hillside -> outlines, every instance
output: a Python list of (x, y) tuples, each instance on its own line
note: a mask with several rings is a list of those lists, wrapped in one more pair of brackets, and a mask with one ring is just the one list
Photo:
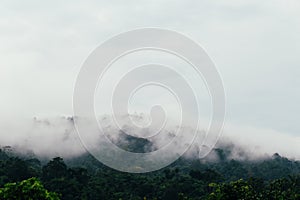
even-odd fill
[[(240, 199), (251, 199), (255, 196), (259, 199), (282, 199), (281, 197), (293, 199), (299, 199), (300, 183), (300, 162), (281, 157), (279, 154), (275, 154), (271, 157), (260, 160), (236, 160), (230, 158), (230, 154), (231, 148), (225, 149), (214, 149), (212, 153), (215, 159), (213, 160), (200, 160), (183, 157), (171, 165), (158, 171), (145, 174), (131, 174), (115, 171), (103, 165), (87, 153), (83, 155), (69, 159), (64, 160), (58, 157), (51, 160), (41, 162), (39, 159), (11, 151), (7, 154), (7, 150), (0, 150), (0, 187), (4, 187), (4, 183), (21, 181), (31, 177), (35, 177), (39, 178), (47, 190), (61, 194), (61, 199), (142, 199), (179, 199), (219, 199), (220, 195), (224, 199)], [(130, 145), (134, 145), (131, 137), (130, 139)]]

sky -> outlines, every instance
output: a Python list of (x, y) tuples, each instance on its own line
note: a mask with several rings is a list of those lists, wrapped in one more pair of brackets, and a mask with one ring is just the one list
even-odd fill
[[(209, 0), (189, 1), (170, 0), (136, 1), (43, 1), (31, 0), (27, 1), (1, 0), (0, 8), (0, 116), (3, 120), (12, 120), (17, 117), (72, 115), (72, 97), (74, 85), (81, 66), (90, 53), (100, 44), (114, 35), (133, 29), (147, 27), (156, 27), (174, 30), (188, 36), (201, 45), (215, 63), (222, 77), (226, 93), (226, 123), (231, 127), (246, 127), (251, 130), (262, 130), (273, 131), (282, 135), (300, 137), (299, 115), (300, 111), (300, 55), (300, 2), (296, 0), (268, 0), (264, 1), (254, 0), (239, 1), (235, 0), (225, 0), (213, 1)], [(243, 128), (239, 128), (239, 132), (243, 132)]]

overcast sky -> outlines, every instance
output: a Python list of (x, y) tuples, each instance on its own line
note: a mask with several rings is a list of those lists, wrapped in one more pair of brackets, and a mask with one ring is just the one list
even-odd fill
[(40, 116), (68, 114), (72, 115), (72, 97), (73, 87), (78, 73), (82, 64), (92, 50), (104, 41), (114, 35), (129, 30), (144, 27), (157, 27), (171, 29), (185, 34), (203, 46), (214, 61), (222, 76), (226, 90), (227, 102), (227, 123), (256, 128), (269, 129), (286, 134), (300, 135), (299, 117), (300, 109), (300, 2), (296, 0), (268, 0), (264, 1), (254, 0), (241, 1), (225, 0), (212, 1), (208, 0), (192, 1), (166, 0), (140, 1), (142, 0), (129, 1), (10, 1), (2, 0), (0, 6), (0, 116), (9, 118), (16, 116)]

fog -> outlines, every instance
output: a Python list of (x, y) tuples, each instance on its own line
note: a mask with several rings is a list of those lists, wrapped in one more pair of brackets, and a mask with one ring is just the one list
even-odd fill
[[(1, 124), (0, 144), (2, 147), (7, 146), (11, 146), (13, 150), (22, 154), (33, 154), (38, 157), (43, 158), (51, 158), (57, 156), (68, 158), (79, 156), (87, 152), (82, 143), (74, 125), (74, 118), (70, 116), (59, 116), (61, 117), (40, 118), (36, 117), (29, 119), (19, 119), (9, 120)], [(256, 160), (272, 156), (275, 152), (283, 156), (293, 159), (300, 160), (300, 151), (299, 147), (300, 141), (300, 137), (294, 135), (290, 135), (271, 130), (237, 126), (227, 124), (224, 128), (223, 132), (216, 145), (215, 148), (219, 148), (230, 147), (231, 151), (229, 158), (241, 160)], [(121, 131), (113, 122), (109, 116), (101, 116), (99, 119), (102, 125), (102, 130), (108, 135), (110, 140), (114, 143), (120, 143), (123, 137), (120, 137), (120, 131), (135, 137), (146, 138), (152, 130), (144, 128), (145, 133), (141, 133), (140, 127), (133, 127), (125, 126), (129, 119), (125, 117), (122, 126)], [(156, 150), (172, 140), (176, 136), (175, 131), (175, 127), (169, 126), (159, 132), (158, 136), (148, 138), (152, 145), (151, 151)], [(185, 157), (198, 159), (198, 149), (205, 135), (204, 131), (199, 130), (198, 133), (200, 135), (189, 150), (184, 155)], [(95, 140), (99, 137), (100, 128), (91, 133)], [(190, 137), (192, 130), (188, 127), (183, 127), (186, 131), (185, 137)], [(136, 119), (142, 120), (148, 116), (140, 115), (132, 117)], [(214, 154), (212, 153), (203, 160), (214, 160)], [(85, 119), (80, 119), (81, 123), (85, 123), (89, 127), (89, 120)]]
[[(178, 31), (188, 36), (203, 47), (214, 62), (221, 74), (226, 92), (226, 108), (227, 112), (225, 126), (221, 137), (217, 145), (221, 146), (234, 144), (235, 152), (230, 156), (241, 159), (257, 159), (277, 152), (281, 155), (300, 160), (300, 128), (299, 123), (300, 103), (300, 44), (300, 4), (299, 0), (281, 1), (277, 0), (264, 2), (257, 0), (240, 1), (232, 0), (185, 2), (177, 0), (169, 0), (162, 2), (157, 0), (144, 2), (140, 1), (120, 2), (101, 1), (73, 2), (38, 2), (33, 0), (21, 2), (12, 0), (1, 2), (0, 11), (0, 117), (0, 146), (9, 145), (21, 152), (33, 151), (37, 156), (48, 157), (60, 156), (73, 157), (86, 152), (69, 117), (60, 117), (60, 114), (72, 115), (72, 96), (77, 76), (82, 64), (91, 52), (100, 44), (116, 34), (133, 29), (145, 27), (156, 27)], [(158, 147), (170, 139), (167, 134), (174, 129), (170, 127), (163, 135), (164, 139), (152, 141)], [(118, 133), (118, 129), (108, 129), (111, 134)], [(192, 151), (185, 156), (194, 156), (198, 154)], [(247, 152), (246, 156), (239, 154), (239, 150)], [(123, 127), (133, 131), (133, 127)], [(114, 140), (121, 139), (115, 135)], [(160, 101), (157, 94), (155, 100)], [(206, 106), (200, 102), (203, 106), (205, 111)], [(96, 130), (93, 134), (98, 134)]]

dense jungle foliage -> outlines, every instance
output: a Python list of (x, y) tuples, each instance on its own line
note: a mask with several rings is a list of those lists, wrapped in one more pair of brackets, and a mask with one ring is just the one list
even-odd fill
[(119, 172), (111, 169), (103, 165), (88, 154), (75, 158), (63, 160), (63, 158), (57, 157), (50, 160), (39, 160), (32, 156), (18, 156), (3, 150), (0, 151), (0, 199), (24, 199), (55, 200), (59, 199), (68, 200), (90, 199), (119, 200), (155, 199), (172, 200), (195, 199), (208, 199), (212, 200), (221, 199), (229, 200), (240, 199), (300, 199), (300, 162), (287, 159), (276, 154), (269, 158), (263, 160), (251, 161), (242, 161), (226, 158), (226, 151), (221, 149), (214, 149), (219, 157), (219, 162), (202, 162), (198, 160), (182, 158), (171, 165), (158, 171), (145, 174), (132, 174)]

